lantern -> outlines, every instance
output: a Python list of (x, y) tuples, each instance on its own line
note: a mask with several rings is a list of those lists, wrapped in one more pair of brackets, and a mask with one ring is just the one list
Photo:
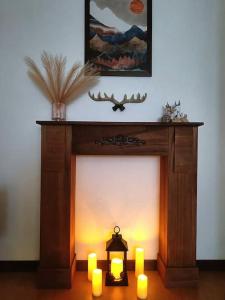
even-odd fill
[(127, 253), (128, 249), (127, 242), (123, 239), (121, 234), (119, 234), (120, 230), (119, 226), (115, 226), (114, 229), (114, 234), (113, 234), (111, 239), (106, 243), (107, 259), (107, 268), (105, 284), (107, 286), (128, 286), (127, 263)]

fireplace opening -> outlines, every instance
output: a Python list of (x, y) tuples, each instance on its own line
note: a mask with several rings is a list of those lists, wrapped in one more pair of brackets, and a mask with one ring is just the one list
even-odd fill
[(106, 260), (105, 244), (107, 240), (111, 238), (112, 228), (116, 225), (120, 225), (123, 236), (127, 241), (129, 249), (128, 255), (128, 259), (134, 259), (136, 246), (145, 248), (145, 259), (149, 260), (157, 258), (158, 251), (159, 229), (159, 210), (160, 158), (156, 156), (79, 156), (76, 157), (76, 184), (75, 217), (75, 250), (77, 260), (86, 260), (89, 252), (96, 252), (100, 260)]

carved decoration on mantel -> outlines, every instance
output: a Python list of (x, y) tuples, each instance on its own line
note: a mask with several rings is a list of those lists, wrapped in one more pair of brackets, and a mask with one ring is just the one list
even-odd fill
[(96, 144), (105, 145), (113, 145), (117, 146), (128, 145), (136, 145), (136, 146), (145, 144), (145, 141), (135, 137), (120, 135), (115, 135), (117, 136), (108, 137), (104, 137), (100, 140), (96, 140), (95, 142)]

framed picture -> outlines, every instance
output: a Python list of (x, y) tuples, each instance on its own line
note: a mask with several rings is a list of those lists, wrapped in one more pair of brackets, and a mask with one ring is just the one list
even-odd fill
[(85, 0), (85, 62), (90, 61), (102, 76), (152, 76), (152, 0)]

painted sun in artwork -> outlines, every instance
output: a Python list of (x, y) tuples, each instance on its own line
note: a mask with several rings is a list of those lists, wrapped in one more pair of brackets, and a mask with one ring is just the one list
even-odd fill
[(143, 13), (144, 9), (144, 3), (140, 0), (133, 0), (130, 2), (130, 6), (129, 6), (131, 11), (133, 11), (131, 12), (135, 14), (139, 14)]

